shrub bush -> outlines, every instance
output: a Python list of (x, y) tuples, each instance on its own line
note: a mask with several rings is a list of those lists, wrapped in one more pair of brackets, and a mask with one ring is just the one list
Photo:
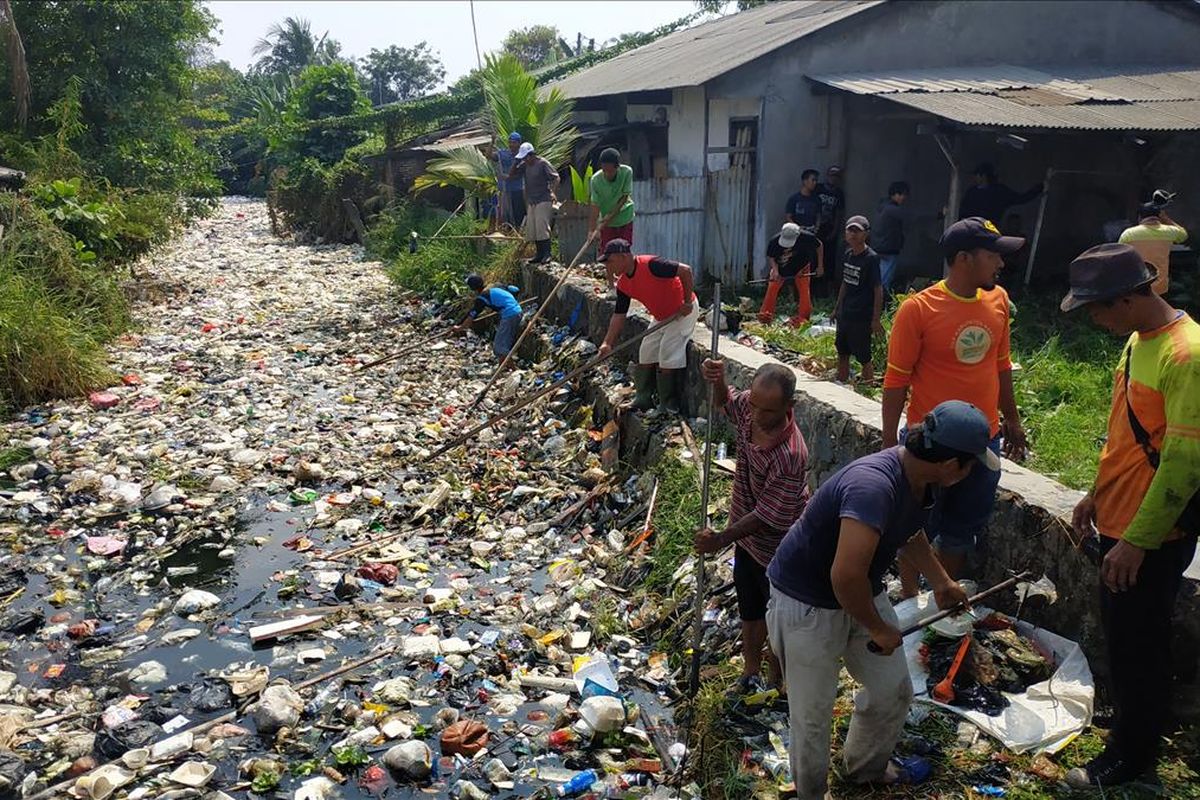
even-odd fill
[(0, 198), (0, 223), (6, 230), (0, 242), (0, 405), (19, 406), (56, 397), (75, 395), (110, 381), (102, 344), (128, 325), (127, 305), (114, 279), (96, 263), (80, 260), (73, 237), (56, 226), (44, 212), (28, 200), (14, 195)]

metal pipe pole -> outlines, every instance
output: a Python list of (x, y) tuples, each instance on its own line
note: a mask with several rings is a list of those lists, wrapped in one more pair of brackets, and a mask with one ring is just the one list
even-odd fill
[[(706, 595), (705, 586), (706, 559), (703, 554), (696, 554), (695, 582), (696, 586), (688, 692), (690, 698), (695, 698), (699, 688), (703, 613)], [(712, 440), (715, 417), (715, 386), (710, 382), (708, 389), (708, 406), (702, 469), (701, 500), (701, 528), (708, 528), (710, 521), (708, 512), (710, 484)], [(720, 281), (714, 282), (712, 330), (710, 357), (714, 360), (719, 359), (720, 313)]]
[(1044, 189), (1040, 198), (1038, 214), (1026, 267), (1024, 279), (1024, 284), (1027, 288), (1030, 283), (1035, 259), (1040, 241), (1050, 187), (1050, 183), (1054, 173), (1053, 167), (1047, 167)]
[(451, 449), (463, 443), (479, 432), (508, 417), (561, 387), (580, 375), (644, 339), (648, 335), (661, 329), (678, 318), (681, 314), (677, 312), (671, 316), (657, 323), (631, 339), (614, 347), (608, 354), (596, 357), (577, 368), (556, 382), (494, 415), (486, 421), (472, 428), (441, 447), (425, 459), (424, 463), (431, 461)]

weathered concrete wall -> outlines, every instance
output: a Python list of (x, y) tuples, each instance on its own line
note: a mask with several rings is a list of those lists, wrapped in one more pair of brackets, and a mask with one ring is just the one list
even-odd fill
[[(1046, 573), (1058, 588), (1059, 600), (1056, 605), (1023, 613), (1024, 618), (1081, 642), (1098, 677), (1107, 674), (1097, 601), (1098, 569), (1073, 547), (1068, 530), (1070, 513), (1081, 493), (1005, 460), (996, 509), (980, 552), (979, 582), (993, 584), (1008, 577), (1008, 569)], [(879, 404), (846, 388), (820, 380), (794, 368), (797, 378), (796, 418), (810, 451), (810, 482), (815, 486), (852, 460), (878, 450), (881, 440)], [(569, 324), (596, 344), (602, 340), (611, 314), (613, 293), (598, 280), (572, 277), (550, 304), (545, 317), (560, 324)], [(1197, 665), (1200, 654), (1200, 594), (1196, 583), (1188, 580), (1176, 611), (1176, 660), (1181, 682), (1177, 692), (1177, 708), (1189, 717), (1200, 717)], [(776, 359), (723, 337), (720, 345), (731, 386), (748, 389), (755, 369)], [(689, 417), (700, 415), (707, 389), (697, 370), (710, 344), (711, 332), (701, 323), (697, 328), (689, 355), (687, 399)], [(657, 457), (639, 415), (623, 415), (623, 447), (622, 458), (632, 463), (645, 463)], [(546, 298), (557, 281), (559, 268), (526, 267), (523, 282), (527, 294)], [(622, 340), (645, 329), (650, 320), (637, 309), (629, 315)], [(597, 420), (611, 416), (608, 398), (597, 409)], [(1009, 596), (994, 604), (998, 608), (1015, 611)], [(627, 359), (617, 356), (622, 363), (636, 359), (636, 347)]]

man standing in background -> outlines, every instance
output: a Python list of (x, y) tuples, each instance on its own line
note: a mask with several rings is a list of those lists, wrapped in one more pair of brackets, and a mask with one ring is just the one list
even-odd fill
[(1163, 296), (1169, 288), (1169, 266), (1171, 245), (1184, 243), (1188, 237), (1188, 231), (1169, 217), (1163, 204), (1152, 201), (1140, 206), (1138, 224), (1124, 230), (1119, 239), (1119, 243), (1132, 245), (1141, 255), (1145, 261), (1157, 268), (1157, 276), (1152, 286), (1154, 292)]
[[(953, 223), (944, 233), (941, 242), (947, 266), (947, 278), (904, 300), (897, 309), (890, 337), (882, 403), (883, 447), (896, 446), (901, 415), (908, 399), (907, 428), (918, 425), (935, 406), (946, 400), (965, 400), (983, 412), (990, 428), (990, 450), (999, 454), (1002, 427), (1006, 454), (1017, 460), (1024, 456), (1026, 441), (1014, 395), (1010, 351), (1010, 318), (1007, 292), (995, 283), (1005, 255), (1024, 247), (1025, 239), (1003, 236), (989, 220), (970, 218)], [(953, 579), (960, 577), (992, 513), (1000, 473), (980, 466), (954, 487), (942, 492), (925, 528), (942, 565)], [(899, 566), (904, 597), (917, 595), (917, 567), (901, 559)]]
[[(826, 272), (825, 279), (835, 292), (840, 275), (839, 271), (840, 265), (836, 257), (841, 250), (841, 220), (845, 203), (842, 185), (842, 168), (838, 165), (832, 165), (827, 168), (824, 181), (817, 187), (817, 195), (821, 205), (821, 213), (816, 233), (823, 243), (823, 251), (829, 260), (829, 268)], [(815, 281), (813, 293), (817, 294), (816, 289), (824, 285), (824, 281)]]
[(820, 221), (822, 205), (816, 192), (818, 183), (819, 172), (812, 168), (803, 170), (801, 177), (801, 186), (799, 190), (788, 198), (785, 208), (786, 221), (797, 224), (802, 228), (806, 228), (815, 232)]
[(769, 281), (765, 297), (758, 316), (760, 322), (770, 324), (774, 321), (777, 298), (785, 283), (790, 282), (794, 285), (797, 303), (796, 315), (789, 322), (794, 327), (798, 327), (809, 320), (812, 309), (810, 282), (812, 274), (821, 275), (822, 271), (818, 266), (823, 260), (823, 246), (820, 239), (813, 233), (791, 222), (784, 224), (779, 234), (768, 243), (767, 252), (769, 271)]
[(508, 148), (497, 150), (496, 157), (499, 166), (498, 187), (503, 217), (502, 221), (510, 224), (519, 231), (525, 217), (524, 181), (520, 175), (513, 177), (512, 173), (516, 155), (522, 142), (521, 133), (511, 132), (508, 138)]
[(888, 197), (881, 203), (876, 221), (873, 227), (873, 246), (880, 259), (880, 278), (883, 291), (890, 293), (896, 274), (898, 258), (904, 244), (904, 227), (905, 215), (901, 207), (907, 202), (909, 194), (909, 184), (903, 181), (895, 181), (888, 187)]
[(590, 221), (590, 233), (599, 228), (598, 252), (603, 252), (608, 242), (614, 239), (621, 239), (633, 244), (634, 204), (631, 197), (632, 192), (633, 172), (630, 166), (621, 164), (619, 151), (614, 148), (605, 148), (599, 156), (600, 171), (592, 175), (589, 188), (589, 199), (593, 206)]
[(1038, 197), (1044, 190), (1044, 184), (1039, 183), (1025, 192), (1018, 192), (999, 182), (992, 164), (986, 162), (978, 165), (973, 174), (975, 185), (965, 193), (960, 206), (960, 219), (971, 217), (978, 217), (989, 220), (998, 225), (1004, 221), (1005, 213), (1009, 207), (1026, 203)]
[(525, 232), (527, 239), (535, 243), (536, 251), (531, 263), (548, 263), (551, 259), (551, 225), (554, 213), (554, 195), (560, 180), (558, 172), (550, 162), (536, 153), (532, 144), (527, 142), (520, 144), (509, 179), (519, 174), (524, 177), (526, 209)]
[(837, 381), (844, 383), (849, 380), (850, 362), (852, 356), (860, 362), (862, 379), (866, 382), (874, 381), (872, 355), (872, 335), (884, 335), (881, 319), (883, 295), (879, 274), (879, 257), (867, 244), (870, 226), (866, 218), (856, 214), (847, 221), (844, 234), (847, 246), (842, 260), (841, 279), (832, 320), (836, 322), (835, 346), (838, 354)]

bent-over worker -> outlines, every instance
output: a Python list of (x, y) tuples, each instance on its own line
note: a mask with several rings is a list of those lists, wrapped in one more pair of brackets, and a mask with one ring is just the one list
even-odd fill
[(619, 151), (614, 148), (605, 148), (599, 157), (600, 170), (592, 175), (589, 185), (589, 198), (592, 205), (589, 232), (599, 230), (598, 252), (602, 252), (609, 241), (619, 238), (633, 244), (634, 203), (631, 198), (633, 179), (633, 171), (630, 166), (621, 164)]
[(629, 242), (616, 238), (608, 243), (598, 259), (605, 264), (610, 282), (614, 282), (617, 292), (616, 306), (598, 354), (605, 356), (611, 351), (623, 328), (631, 300), (636, 299), (644, 305), (656, 324), (679, 314), (673, 321), (642, 339), (634, 375), (636, 391), (634, 407), (640, 410), (653, 408), (656, 389), (659, 412), (680, 413), (678, 392), (683, 388), (679, 374), (687, 365), (687, 346), (696, 325), (698, 304), (693, 290), (694, 278), (691, 266), (655, 255), (632, 255)]
[[(767, 635), (765, 617), (771, 588), (765, 571), (784, 535), (801, 513), (809, 495), (806, 479), (808, 453), (804, 439), (794, 420), (795, 375), (789, 367), (775, 363), (764, 364), (756, 372), (750, 391), (731, 391), (725, 380), (725, 363), (720, 360), (706, 359), (701, 367), (705, 378), (714, 386), (713, 401), (728, 417), (736, 429), (736, 463), (728, 527), (718, 532), (705, 528), (696, 535), (695, 550), (703, 554), (717, 553), (734, 543), (734, 579), (742, 636), (743, 669), (736, 688), (745, 693), (761, 689), (761, 670)], [(767, 648), (768, 686), (785, 692), (779, 662)]]
[(498, 313), (499, 319), (493, 341), (492, 351), (502, 361), (511, 350), (520, 332), (523, 313), (520, 303), (515, 296), (519, 291), (519, 287), (513, 286), (501, 287), (495, 285), (485, 290), (483, 278), (477, 274), (469, 274), (466, 281), (470, 289), (476, 293), (475, 302), (465, 318), (452, 329), (456, 332), (461, 332), (471, 325), (485, 307)]
[[(790, 765), (799, 800), (823, 800), (828, 784), (830, 726), (842, 662), (860, 686), (843, 751), (846, 778), (854, 782), (910, 783), (921, 779), (914, 766), (890, 762), (912, 700), (912, 683), (902, 647), (898, 618), (887, 597), (882, 578), (899, 551), (929, 579), (938, 608), (947, 609), (966, 602), (966, 594), (939, 563), (922, 531), (935, 488), (952, 486), (969, 474), (976, 463), (998, 471), (999, 459), (989, 448), (990, 424), (979, 410), (962, 401), (949, 401), (934, 408), (910, 433), (905, 443), (856, 460), (824, 482), (809, 501), (800, 519), (788, 531), (767, 571), (772, 590), (766, 621), (772, 649), (780, 660), (787, 682), (791, 734)], [(876, 654), (868, 649), (871, 641), (880, 649)]]

